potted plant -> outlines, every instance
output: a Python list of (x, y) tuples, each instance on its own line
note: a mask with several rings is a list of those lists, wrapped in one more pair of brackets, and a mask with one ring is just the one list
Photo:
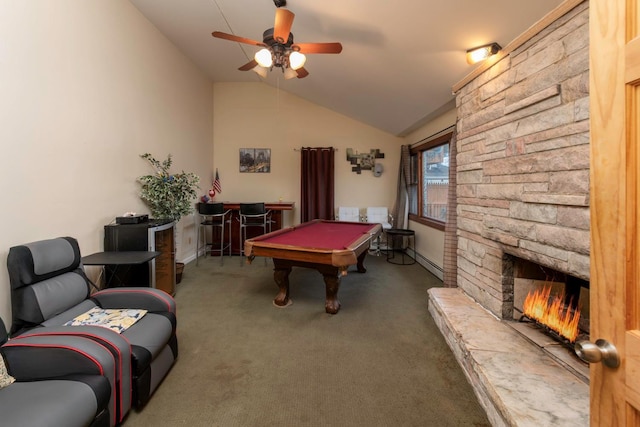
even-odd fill
[(197, 198), (197, 192), (199, 177), (195, 174), (182, 171), (174, 174), (170, 172), (172, 157), (170, 153), (165, 161), (160, 162), (148, 152), (140, 156), (149, 162), (155, 170), (155, 174), (142, 176), (138, 178), (142, 185), (141, 197), (150, 208), (152, 216), (157, 219), (170, 219), (177, 222), (181, 217), (190, 214), (193, 210), (193, 200)]
[[(195, 174), (182, 171), (178, 173), (171, 173), (172, 158), (171, 154), (162, 162), (156, 159), (148, 152), (140, 156), (146, 160), (155, 170), (154, 174), (141, 176), (138, 179), (142, 186), (140, 196), (149, 207), (153, 218), (158, 219), (167, 219), (177, 222), (182, 217), (189, 214), (193, 211), (193, 200), (197, 198), (197, 192), (199, 177)], [(176, 263), (176, 283), (180, 282), (184, 263)]]

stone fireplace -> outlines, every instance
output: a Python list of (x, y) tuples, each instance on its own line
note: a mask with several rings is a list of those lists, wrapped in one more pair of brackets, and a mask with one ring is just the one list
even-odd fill
[(535, 263), (506, 254), (503, 258), (503, 278), (513, 278), (513, 284), (504, 287), (508, 289), (513, 287), (513, 314), (510, 318), (521, 321), (527, 317), (524, 308), (526, 299), (535, 293), (547, 289), (551, 296), (557, 296), (561, 301), (560, 305), (562, 309), (568, 310), (573, 313), (578, 313), (578, 335), (580, 339), (588, 339), (590, 312), (590, 303), (589, 282), (583, 279), (548, 268)]
[(522, 302), (528, 291), (548, 282), (571, 293), (566, 303), (580, 304), (583, 309), (582, 333), (588, 333), (590, 224), (589, 215), (589, 2), (567, 1), (572, 6), (535, 25), (537, 31), (519, 39), (517, 46), (507, 45), (505, 54), (497, 62), (455, 88), (458, 115), (457, 132), (457, 288), (430, 290), (430, 311), (466, 373), (494, 425), (545, 425), (528, 419), (534, 414), (569, 425), (588, 425), (588, 366), (568, 366), (538, 349), (548, 347), (550, 353), (568, 353), (545, 339), (531, 336), (528, 331), (510, 327), (521, 314)]
[(585, 280), (589, 281), (589, 175), (588, 2), (584, 2), (554, 22), (461, 89), (457, 95), (458, 118), (457, 195), (458, 229), (458, 286), (479, 303), (500, 318), (510, 318), (513, 312), (513, 277), (505, 276), (504, 255), (515, 257)]

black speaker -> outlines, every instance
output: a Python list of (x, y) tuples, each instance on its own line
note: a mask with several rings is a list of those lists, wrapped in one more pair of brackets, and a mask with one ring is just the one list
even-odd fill
[(110, 224), (105, 226), (104, 249), (106, 251), (148, 251), (148, 223), (140, 224)]
[[(148, 237), (149, 223), (142, 223), (140, 224), (110, 224), (104, 226), (104, 251), (148, 251)], [(107, 287), (144, 286), (151, 286), (150, 275), (150, 268), (148, 263), (133, 265), (104, 265)]]

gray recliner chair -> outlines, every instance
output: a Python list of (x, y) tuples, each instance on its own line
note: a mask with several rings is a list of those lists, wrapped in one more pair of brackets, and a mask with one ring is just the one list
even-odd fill
[(113, 426), (118, 423), (115, 412), (115, 368), (114, 359), (109, 351), (99, 344), (86, 338), (60, 336), (19, 338), (7, 342), (7, 334), (4, 323), (0, 320), (0, 356), (6, 364), (6, 370), (2, 374), (0, 393), (0, 421), (1, 425), (38, 427), (51, 426), (82, 427), (86, 426), (97, 427)]
[[(152, 394), (173, 365), (178, 355), (178, 346), (176, 334), (176, 307), (174, 299), (163, 291), (146, 287), (125, 287), (102, 290), (91, 294), (90, 283), (84, 272), (78, 242), (72, 237), (62, 237), (20, 245), (10, 248), (7, 261), (11, 287), (13, 321), (10, 335), (24, 337), (44, 334), (75, 335), (86, 337), (102, 343), (120, 360), (121, 380), (118, 384), (118, 417), (123, 418), (129, 408), (127, 401), (139, 408), (145, 405)], [(98, 326), (65, 326), (67, 322), (96, 307), (104, 309), (140, 309), (147, 310), (146, 314), (127, 329), (119, 334)], [(127, 376), (130, 371), (133, 397), (128, 396)], [(129, 352), (131, 361), (126, 361)]]

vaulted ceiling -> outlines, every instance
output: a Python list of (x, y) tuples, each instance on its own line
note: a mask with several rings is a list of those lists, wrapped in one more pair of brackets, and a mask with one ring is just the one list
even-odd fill
[(273, 27), (276, 7), (273, 0), (130, 0), (140, 12), (215, 82), (263, 82), (395, 135), (404, 135), (455, 104), (451, 87), (475, 68), (464, 60), (467, 49), (492, 42), (505, 46), (562, 2), (558, 0), (517, 1), (511, 0), (409, 0), (402, 2), (383, 0), (288, 0), (285, 7), (295, 14), (292, 30), (296, 42), (341, 42), (344, 50), (339, 54), (308, 54), (305, 68), (311, 73), (306, 78), (285, 80), (279, 68), (274, 68), (264, 80), (252, 71), (241, 71), (237, 68), (252, 59), (259, 47), (213, 38), (210, 33), (217, 30), (259, 41), (264, 30)]

